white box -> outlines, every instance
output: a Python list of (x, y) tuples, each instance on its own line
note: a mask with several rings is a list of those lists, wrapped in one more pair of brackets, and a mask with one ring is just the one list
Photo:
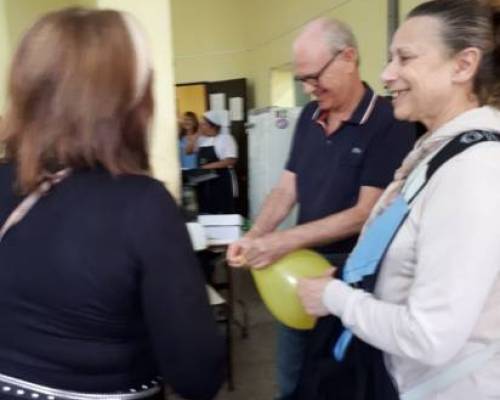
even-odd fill
[(243, 223), (243, 219), (241, 215), (235, 214), (213, 214), (209, 215), (200, 215), (198, 218), (198, 222), (203, 225), (207, 237), (208, 245), (221, 245), (228, 244), (237, 240), (241, 237), (241, 226)]
[(198, 216), (198, 222), (205, 226), (217, 226), (234, 225), (241, 226), (243, 223), (243, 217), (238, 214), (204, 214)]

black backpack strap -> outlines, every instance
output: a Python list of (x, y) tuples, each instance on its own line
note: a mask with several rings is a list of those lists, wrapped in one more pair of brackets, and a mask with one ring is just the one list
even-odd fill
[(489, 141), (500, 141), (500, 133), (495, 131), (471, 130), (462, 133), (453, 139), (438, 152), (429, 162), (426, 177), (426, 183), (439, 168), (447, 161), (456, 155), (476, 144)]
[[(449, 142), (429, 161), (426, 173), (426, 179), (409, 201), (410, 204), (425, 186), (436, 171), (449, 160), (474, 145), (484, 142), (493, 141), (500, 142), (500, 133), (495, 131), (475, 130), (471, 130), (469, 131), (465, 131), (454, 138)], [(368, 291), (369, 292), (373, 292), (377, 280), (380, 267), (384, 257), (382, 257), (377, 266), (374, 274), (364, 277), (359, 286)], [(390, 243), (385, 250), (387, 251), (390, 246)], [(394, 234), (393, 239), (397, 234), (397, 230)], [(400, 226), (404, 223), (403, 219)]]
[[(355, 337), (347, 351), (345, 359), (341, 362), (335, 361), (330, 352), (344, 329), (340, 320), (333, 316), (319, 318), (308, 344), (306, 359), (303, 368), (300, 382), (294, 400), (324, 400), (328, 399), (349, 400), (399, 400), (399, 395), (391, 377), (387, 371), (383, 359), (383, 353)], [(432, 176), (445, 162), (473, 145), (487, 141), (500, 141), (500, 133), (495, 132), (474, 130), (461, 133), (447, 144), (432, 158), (427, 167), (426, 178), (420, 189), (427, 183)], [(380, 262), (374, 274), (364, 278), (359, 286), (372, 293), (380, 267)]]

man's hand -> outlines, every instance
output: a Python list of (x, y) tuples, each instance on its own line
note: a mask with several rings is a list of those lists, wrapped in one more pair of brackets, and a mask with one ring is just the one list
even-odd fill
[(242, 254), (243, 258), (247, 265), (257, 269), (265, 267), (282, 257), (294, 249), (290, 245), (289, 241), (286, 240), (283, 232), (273, 232), (252, 240), (244, 244)]
[(231, 267), (243, 267), (248, 265), (245, 254), (244, 254), (247, 248), (251, 247), (251, 242), (255, 239), (262, 235), (260, 231), (255, 227), (245, 234), (242, 238), (235, 242), (231, 243), (228, 247), (226, 254), (226, 258), (228, 263)]
[(319, 317), (325, 316), (330, 314), (329, 310), (324, 305), (322, 299), (323, 293), (328, 283), (332, 281), (332, 275), (335, 269), (329, 269), (324, 275), (317, 278), (307, 278), (299, 279), (297, 289), (298, 295), (305, 310), (308, 314)]
[(254, 268), (263, 268), (267, 266), (285, 255), (291, 251), (294, 250), (283, 236), (283, 232), (274, 232), (260, 236), (257, 234), (250, 232), (241, 239), (231, 244), (228, 248), (226, 255), (227, 260), (229, 265), (233, 267), (239, 267), (248, 266)]
[(249, 246), (249, 243), (253, 240), (250, 238), (245, 237), (235, 242), (230, 244), (228, 248), (226, 253), (226, 257), (228, 264), (232, 267), (243, 267), (247, 265), (246, 259), (244, 255), (245, 248)]

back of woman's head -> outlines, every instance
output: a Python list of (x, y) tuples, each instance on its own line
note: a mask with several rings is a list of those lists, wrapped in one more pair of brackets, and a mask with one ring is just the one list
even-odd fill
[(474, 81), (474, 91), (481, 104), (489, 104), (499, 107), (500, 103), (500, 15), (494, 1), (468, 0), (433, 0), (421, 4), (413, 9), (409, 14), (407, 19), (414, 17), (425, 16), (434, 17), (441, 20), (441, 39), (450, 52), (450, 55), (454, 55), (467, 48), (476, 48), (481, 51), (482, 57)]
[(9, 83), (9, 104), (4, 127), (9, 158), (16, 164), (20, 189), (25, 192), (33, 189), (47, 172), (66, 167), (75, 168), (92, 167), (99, 164), (114, 174), (147, 172), (149, 168), (146, 133), (153, 107), (151, 91), (151, 69), (145, 40), (135, 21), (130, 16), (109, 10), (89, 10), (73, 8), (50, 13), (44, 16), (24, 35), (12, 61)]

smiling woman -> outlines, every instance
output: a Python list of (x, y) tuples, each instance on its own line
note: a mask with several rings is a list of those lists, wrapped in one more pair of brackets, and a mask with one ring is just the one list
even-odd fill
[[(332, 338), (332, 350), (338, 363), (329, 382), (338, 381), (345, 367), (344, 357), (359, 363), (360, 383), (373, 382), (365, 391), (376, 399), (411, 399), (468, 400), (500, 397), (500, 320), (498, 306), (500, 302), (500, 217), (498, 213), (500, 198), (500, 112), (498, 108), (500, 74), (500, 16), (497, 9), (475, 0), (437, 0), (424, 3), (414, 9), (395, 34), (391, 47), (391, 60), (381, 76), (392, 95), (396, 118), (422, 122), (428, 131), (405, 160), (373, 211), (340, 277), (301, 281), (299, 290), (304, 306), (314, 315), (335, 314), (346, 328), (338, 337)], [(385, 393), (381, 382), (380, 354), (395, 384), (397, 393)], [(367, 399), (358, 389), (357, 397), (346, 398)]]
[[(482, 50), (491, 47), (491, 39), (484, 38), (484, 42), (472, 47), (473, 43), (450, 56), (450, 51), (445, 40), (441, 39), (442, 23), (438, 18), (415, 12), (414, 16), (407, 21), (395, 34), (391, 48), (391, 61), (381, 75), (385, 85), (393, 95), (395, 114), (398, 118), (422, 122), (432, 131), (454, 116), (477, 104), (481, 97), (483, 101), (496, 86), (487, 86), (485, 77), (491, 73), (483, 70), (489, 62), (488, 58), (483, 56)], [(476, 79), (473, 78), (482, 61), (483, 65)], [(468, 90), (456, 90), (464, 88)]]

